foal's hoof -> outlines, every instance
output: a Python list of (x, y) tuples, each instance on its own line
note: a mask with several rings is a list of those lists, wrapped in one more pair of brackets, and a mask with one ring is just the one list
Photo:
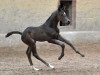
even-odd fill
[(61, 60), (61, 57), (59, 57), (58, 60)]
[(63, 56), (61, 56), (57, 59), (60, 60), (61, 60)]
[(55, 69), (54, 66), (53, 66), (49, 64), (49, 66), (51, 69)]
[(32, 69), (36, 71), (42, 70), (37, 68), (33, 66), (32, 66)]
[(85, 55), (80, 55), (83, 57), (85, 57)]

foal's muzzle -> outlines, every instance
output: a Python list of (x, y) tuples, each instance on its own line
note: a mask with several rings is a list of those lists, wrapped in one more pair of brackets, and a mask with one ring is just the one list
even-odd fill
[(69, 25), (70, 23), (70, 21), (69, 21), (65, 24)]
[(62, 23), (60, 20), (60, 26), (66, 26), (70, 24), (72, 22), (68, 21), (66, 23)]

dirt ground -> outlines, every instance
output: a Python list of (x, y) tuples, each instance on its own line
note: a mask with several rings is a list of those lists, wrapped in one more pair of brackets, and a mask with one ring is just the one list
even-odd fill
[(38, 68), (43, 70), (39, 71), (34, 71), (29, 65), (29, 63), (27, 59), (25, 51), (26, 51), (27, 46), (23, 45), (21, 45), (17, 47), (1, 47), (0, 50), (0, 75), (100, 75), (100, 43), (88, 44), (78, 44), (74, 45), (77, 49), (78, 50), (86, 56), (84, 57), (82, 57), (74, 52), (67, 44), (65, 50), (65, 56), (61, 59), (63, 60), (58, 60), (59, 54), (60, 56), (61, 49), (60, 47), (55, 45), (49, 44), (45, 43), (47, 44), (39, 45), (37, 45), (37, 49), (39, 54), (41, 57), (42, 58), (53, 65), (54, 67), (55, 65), (55, 69), (53, 70), (48, 67), (47, 67), (42, 63), (33, 57), (32, 58), (34, 65)]

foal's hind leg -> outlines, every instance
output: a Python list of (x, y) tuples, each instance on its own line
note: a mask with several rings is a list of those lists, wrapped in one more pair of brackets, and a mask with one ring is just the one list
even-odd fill
[(37, 53), (36, 49), (36, 45), (34, 44), (35, 45), (31, 46), (31, 50), (33, 54), (33, 56), (42, 62), (47, 66), (53, 69), (55, 67), (51, 65), (45, 61), (40, 57), (39, 56)]
[(31, 57), (31, 51), (29, 47), (28, 47), (26, 52), (29, 62), (31, 66), (33, 65)]
[(30, 47), (28, 47), (26, 53), (30, 64), (33, 68), (35, 70), (40, 70), (36, 68), (35, 68), (32, 62), (31, 55), (31, 51)]
[(78, 51), (77, 52), (76, 48), (70, 43), (71, 42), (65, 39), (60, 35), (59, 34), (58, 40), (59, 40), (66, 43), (67, 44), (77, 53), (81, 55), (83, 57), (85, 56), (82, 54)]
[(55, 39), (53, 39), (47, 42), (51, 43), (56, 44), (61, 46), (62, 50), (60, 57), (57, 59), (60, 60), (64, 55), (64, 50), (65, 46), (63, 42), (60, 41)]

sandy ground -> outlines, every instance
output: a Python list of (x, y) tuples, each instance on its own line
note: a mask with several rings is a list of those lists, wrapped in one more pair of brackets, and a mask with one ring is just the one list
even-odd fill
[(41, 57), (42, 58), (48, 62), (55, 66), (55, 70), (53, 70), (48, 67), (47, 67), (42, 63), (33, 57), (32, 58), (34, 64), (37, 68), (42, 69), (41, 71), (37, 71), (31, 70), (33, 69), (29, 66), (29, 62), (28, 61), (25, 53), (27, 46), (23, 45), (22, 47), (22, 45), (17, 47), (0, 47), (0, 75), (100, 75), (100, 43), (88, 44), (78, 44), (80, 45), (76, 44), (75, 46), (77, 49), (78, 50), (86, 56), (84, 58), (77, 54), (67, 45), (66, 44), (65, 52), (65, 56), (61, 59), (63, 60), (58, 60), (58, 58), (60, 54), (61, 50), (60, 50), (61, 48), (60, 47), (55, 45), (49, 44), (45, 43), (47, 44), (39, 45), (37, 45), (37, 49), (39, 54)]

